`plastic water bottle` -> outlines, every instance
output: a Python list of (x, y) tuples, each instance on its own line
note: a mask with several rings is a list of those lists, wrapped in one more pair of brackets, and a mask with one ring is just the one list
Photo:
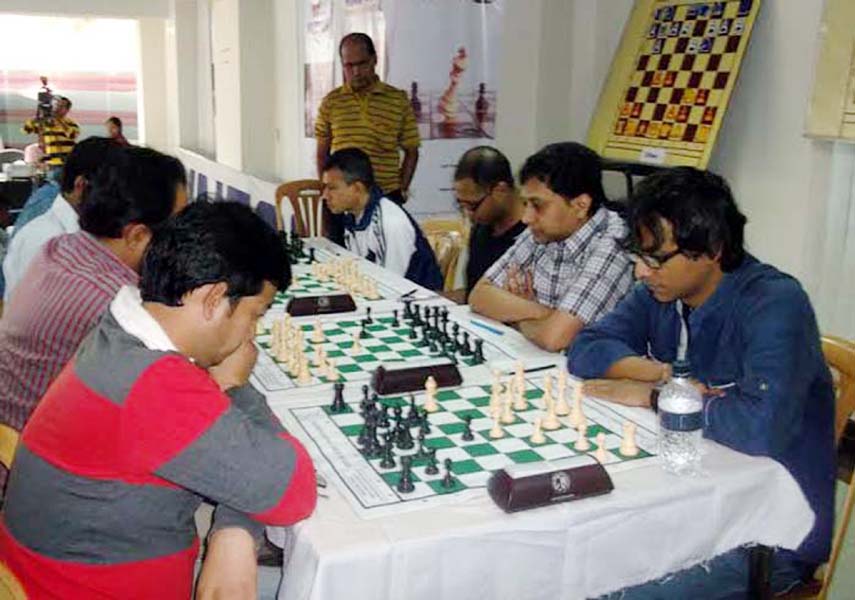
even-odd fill
[(702, 395), (690, 382), (690, 364), (686, 361), (678, 361), (673, 364), (672, 378), (661, 390), (658, 401), (659, 419), (659, 451), (665, 470), (680, 475), (697, 475), (700, 470), (700, 440), (702, 436), (703, 418), (703, 406)]

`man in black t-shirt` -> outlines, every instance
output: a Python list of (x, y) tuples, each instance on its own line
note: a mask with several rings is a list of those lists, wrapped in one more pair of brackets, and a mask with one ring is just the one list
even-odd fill
[(514, 183), (514, 179), (508, 159), (498, 150), (489, 146), (480, 146), (468, 150), (460, 159), (455, 170), (453, 188), (459, 205), (471, 218), (473, 226), (470, 236), (466, 280), (465, 299), (486, 270), (508, 250), (526, 227), (521, 221), (523, 206)]

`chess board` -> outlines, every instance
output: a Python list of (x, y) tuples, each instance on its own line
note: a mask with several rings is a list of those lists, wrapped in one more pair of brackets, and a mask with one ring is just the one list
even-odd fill
[[(333, 315), (320, 318), (324, 335), (323, 347), (328, 358), (334, 359), (342, 382), (368, 381), (374, 370), (382, 364), (388, 368), (419, 366), (433, 364), (447, 364), (450, 360), (421, 342), (421, 335), (416, 340), (410, 337), (413, 329), (409, 322), (401, 317), (403, 310), (399, 310), (398, 326), (393, 325), (395, 318), (392, 311), (375, 313), (372, 317), (373, 323), (366, 327), (367, 337), (360, 340), (361, 352), (355, 354), (351, 351), (354, 335), (361, 332), (362, 315)], [(288, 374), (285, 364), (278, 361), (271, 351), (271, 329), (269, 324), (257, 334), (256, 342), (261, 350), (254, 374), (258, 383), (267, 391), (279, 391), (297, 387), (296, 379)], [(504, 360), (509, 361), (513, 355), (498, 346), (485, 341), (483, 345), (483, 353), (486, 361)], [(313, 357), (315, 344), (311, 340), (314, 327), (314, 319), (303, 319), (300, 326), (305, 338), (304, 352), (309, 359)], [(329, 380), (320, 374), (318, 368), (311, 365), (312, 381), (310, 386), (332, 384)], [(475, 331), (459, 322), (461, 342), (466, 332), (471, 346), (478, 337)], [(455, 357), (461, 367), (473, 365), (473, 357), (457, 353)], [(452, 318), (449, 322), (449, 331), (455, 322)]]
[[(349, 293), (357, 300), (368, 300), (363, 295), (349, 292), (340, 285), (331, 280), (322, 281), (308, 270), (299, 270), (295, 269), (292, 278), (292, 283), (286, 291), (276, 293), (272, 307), (283, 311), (292, 298), (299, 297), (331, 295)], [(378, 285), (379, 299), (389, 298), (390, 291), (383, 286)]]
[[(364, 420), (358, 412), (362, 393), (357, 386), (345, 387), (346, 412), (333, 413), (328, 402), (312, 406), (290, 407), (278, 412), (288, 428), (296, 426), (301, 439), (311, 439), (310, 449), (320, 470), (334, 481), (360, 516), (368, 518), (434, 506), (470, 494), (484, 494), (488, 479), (493, 472), (508, 465), (556, 460), (582, 454), (573, 448), (579, 433), (569, 426), (567, 417), (560, 417), (561, 429), (543, 432), (547, 441), (539, 445), (530, 441), (535, 419), (543, 416), (542, 379), (526, 378), (527, 410), (514, 412), (515, 422), (504, 426), (505, 437), (491, 440), (489, 433), (494, 421), (489, 415), (490, 385), (470, 385), (437, 391), (439, 411), (429, 415), (430, 431), (424, 438), (424, 447), (435, 448), (440, 473), (433, 475), (426, 474), (427, 459), (418, 456), (418, 443), (410, 450), (394, 449), (395, 467), (385, 469), (380, 466), (381, 458), (366, 458), (360, 450), (358, 439)], [(599, 432), (605, 433), (606, 468), (611, 472), (648, 465), (656, 454), (656, 431), (647, 424), (637, 424), (636, 440), (639, 451), (635, 457), (622, 456), (620, 452), (622, 426), (627, 419), (624, 407), (586, 398), (582, 406), (588, 422), (586, 434), (590, 443), (589, 455), (597, 450), (595, 439)], [(400, 476), (400, 456), (412, 455), (414, 491), (407, 493), (398, 492), (397, 487)], [(391, 408), (402, 406), (404, 418), (408, 414), (409, 396), (381, 398), (380, 403)], [(443, 485), (445, 459), (451, 459), (452, 485), (448, 488)], [(472, 441), (464, 441), (463, 436), (466, 416), (471, 417)], [(424, 404), (424, 394), (416, 394), (417, 406)], [(414, 426), (411, 433), (415, 439), (420, 427)], [(394, 427), (395, 421), (390, 409), (390, 424)]]
[(746, 49), (760, 0), (728, 0), (716, 2), (703, 2), (680, 0), (647, 0), (637, 4), (632, 17), (620, 49), (589, 136), (590, 145), (608, 158), (674, 165), (706, 166), (739, 72), (742, 57)]

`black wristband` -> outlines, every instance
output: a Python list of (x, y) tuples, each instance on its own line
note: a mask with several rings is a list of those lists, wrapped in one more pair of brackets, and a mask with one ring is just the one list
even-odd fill
[(658, 388), (655, 387), (651, 389), (649, 398), (650, 406), (654, 413), (658, 413), (658, 402), (660, 391)]

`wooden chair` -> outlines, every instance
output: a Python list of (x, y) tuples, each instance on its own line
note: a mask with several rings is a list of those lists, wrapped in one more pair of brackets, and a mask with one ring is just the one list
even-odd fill
[(443, 278), (444, 283), (443, 287), (444, 291), (454, 290), (455, 278), (459, 258), (468, 237), (468, 230), (464, 222), (460, 220), (443, 220), (437, 219), (423, 222), (421, 226), (424, 233), (436, 256)]
[(14, 429), (4, 424), (0, 424), (0, 463), (9, 470), (12, 464), (19, 437), (19, 433)]
[(27, 600), (27, 596), (23, 587), (16, 577), (1, 560), (0, 562), (0, 598), (7, 600)]
[[(822, 336), (822, 348), (827, 362), (835, 377), (836, 414), (835, 425), (835, 433), (838, 445), (846, 424), (855, 410), (855, 343), (833, 336)], [(788, 600), (802, 600), (813, 599), (824, 600), (827, 596), (843, 545), (855, 505), (855, 477), (851, 476), (848, 482), (845, 474), (838, 472), (838, 479), (847, 484), (847, 491), (842, 511), (837, 516), (839, 522), (833, 538), (831, 555), (828, 563), (819, 569), (818, 573), (824, 571), (821, 578), (817, 578), (795, 589), (782, 597)]]
[(276, 195), (277, 219), (277, 228), (281, 231), (287, 229), (282, 217), (282, 204), (284, 197), (290, 201), (294, 216), (295, 230), (300, 237), (323, 237), (326, 230), (326, 224), (323, 217), (322, 185), (321, 181), (305, 179), (284, 183), (277, 188)]

